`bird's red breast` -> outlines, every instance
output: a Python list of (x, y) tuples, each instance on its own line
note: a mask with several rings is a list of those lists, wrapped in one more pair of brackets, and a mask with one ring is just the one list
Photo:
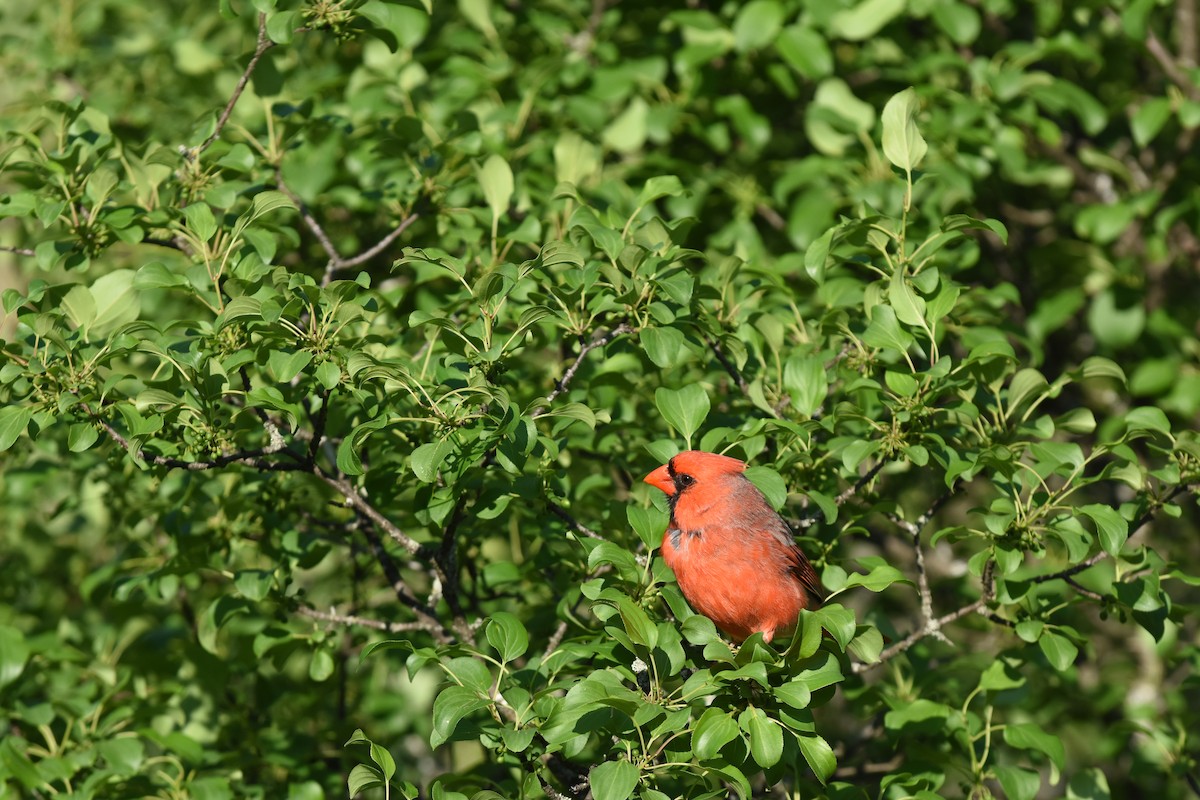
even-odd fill
[(757, 631), (769, 642), (776, 633), (793, 628), (801, 610), (816, 608), (826, 592), (808, 560), (796, 544), (786, 523), (771, 507), (760, 491), (744, 475), (745, 463), (726, 456), (698, 451), (685, 451), (646, 476), (644, 481), (666, 493), (672, 514), (662, 545), (663, 560), (674, 572), (684, 596), (696, 611), (709, 617), (721, 631), (739, 643)]

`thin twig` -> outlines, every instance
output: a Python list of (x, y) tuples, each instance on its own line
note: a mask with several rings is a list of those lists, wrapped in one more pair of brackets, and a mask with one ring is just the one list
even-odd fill
[(359, 493), (346, 479), (329, 473), (319, 467), (315, 467), (314, 472), (321, 480), (341, 493), (350, 506), (361, 513), (402, 547), (411, 555), (417, 555), (422, 549), (420, 544), (410, 537), (380, 512)]
[(728, 358), (717, 340), (706, 336), (705, 339), (718, 361), (734, 381), (743, 395), (749, 396), (749, 386), (744, 378)]
[(323, 612), (308, 606), (299, 606), (296, 610), (300, 615), (318, 620), (342, 625), (366, 627), (390, 633), (420, 630), (428, 629), (428, 623), (416, 621), (410, 622), (389, 622), (353, 615), (341, 614), (334, 612)]
[[(858, 673), (871, 669), (904, 652), (923, 639), (935, 633), (948, 624), (968, 615), (985, 609), (994, 598), (994, 561), (989, 560), (984, 567), (981, 598), (941, 617), (931, 620), (902, 640), (882, 651), (878, 660), (870, 664), (854, 663), (853, 670)], [(1086, 592), (1091, 592), (1074, 583), (1072, 576), (1093, 566), (1108, 556), (1106, 551), (1101, 550), (1079, 563), (1054, 573), (1039, 576), (1029, 579), (1031, 583), (1043, 583), (1055, 580), (1063, 580)], [(1130, 526), (1131, 537), (1152, 520), (1156, 511), (1179, 495), (1191, 490), (1193, 485), (1183, 484), (1176, 487), (1164, 497), (1153, 502), (1137, 521)]]
[(281, 170), (276, 168), (276, 182), (277, 188), (290, 198), (296, 206), (303, 220), (315, 236), (328, 257), (329, 261), (336, 264), (341, 258), (328, 235), (320, 224), (310, 212), (307, 205), (287, 184), (283, 179)]
[(0, 245), (0, 251), (26, 256), (35, 256), (36, 252), (31, 249)]
[(357, 266), (373, 258), (384, 250), (420, 218), (419, 214), (414, 212), (405, 217), (394, 229), (373, 246), (353, 257), (337, 260), (338, 269), (343, 269)]
[(883, 469), (887, 462), (881, 461), (875, 465), (863, 475), (850, 487), (844, 490), (834, 499), (835, 505), (840, 506), (856, 495), (864, 487)]
[(350, 257), (341, 256), (328, 234), (301, 197), (293, 191), (283, 178), (281, 168), (276, 168), (276, 187), (291, 199), (297, 208), (303, 221), (317, 239), (328, 259), (321, 282), (322, 287), (327, 286), (334, 278), (338, 271), (360, 265), (380, 254), (421, 217), (418, 213), (410, 213), (390, 232), (374, 245), (360, 253)]
[(264, 471), (307, 471), (307, 467), (299, 459), (292, 462), (282, 462), (266, 460), (260, 457), (282, 451), (296, 459), (296, 454), (287, 449), (271, 447), (251, 449), (227, 454), (213, 459), (187, 460), (161, 456), (134, 446), (108, 422), (100, 419), (86, 403), (80, 405), (101, 427), (108, 435), (110, 439), (137, 458), (154, 465), (172, 469), (182, 469), (192, 471), (200, 471), (218, 468), (234, 464), (240, 464)]
[(568, 629), (568, 623), (564, 620), (559, 622), (547, 643), (545, 650), (547, 655), (554, 652), (560, 645)]
[(398, 599), (404, 604), (427, 620), (423, 628), (431, 633), (440, 643), (448, 643), (451, 638), (438, 618), (435, 609), (420, 602), (410, 591), (394, 560), (387, 551), (374, 526), (370, 524), (363, 524), (362, 530), (379, 564)]
[[(889, 519), (909, 533), (915, 557), (918, 590), (921, 606), (922, 627), (926, 627), (934, 617), (932, 598), (925, 561), (924, 550), (920, 540), (922, 530), (953, 494), (953, 487), (937, 498), (925, 512), (912, 523), (893, 514), (889, 514)], [(930, 634), (945, 641), (945, 636), (937, 629)]]
[(239, 80), (230, 98), (218, 119), (215, 129), (205, 141), (192, 151), (192, 157), (200, 155), (220, 136), (230, 117), (234, 108), (244, 91), (259, 61), (266, 51), (275, 46), (275, 42), (271, 41), (267, 34), (266, 21), (267, 17), (265, 13), (260, 13), (258, 20), (258, 31), (255, 51)]
[(550, 511), (568, 524), (571, 528), (577, 532), (594, 539), (605, 541), (605, 537), (581, 523), (562, 507), (552, 501), (547, 500), (547, 507)]
[(632, 333), (634, 329), (626, 323), (622, 323), (606, 333), (594, 335), (590, 341), (583, 345), (572, 363), (567, 369), (552, 391), (546, 397), (545, 404), (534, 410), (532, 414), (534, 418), (544, 415), (547, 411), (549, 404), (565, 391), (574, 377), (588, 353), (597, 348), (602, 347), (621, 335)]
[(1080, 584), (1073, 578), (1065, 575), (1062, 580), (1084, 596), (1096, 601), (1104, 601), (1104, 596), (1098, 593), (1088, 589)]

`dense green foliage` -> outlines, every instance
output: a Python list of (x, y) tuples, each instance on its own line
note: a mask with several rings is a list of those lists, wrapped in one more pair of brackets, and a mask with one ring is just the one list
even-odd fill
[[(742, 3), (245, 0), (184, 4), (5, 0), (0, 18), (0, 239), (5, 319), (0, 332), (0, 797), (316, 798), (337, 796), (452, 798), (997, 797), (1181, 797), (1200, 793), (1200, 513), (1199, 161), (1191, 156), (1200, 119), (1196, 1), (758, 0)], [(667, 520), (664, 498), (639, 478), (688, 446), (748, 460), (750, 476), (796, 528), (833, 597), (788, 639), (732, 647), (688, 608), (656, 550)]]

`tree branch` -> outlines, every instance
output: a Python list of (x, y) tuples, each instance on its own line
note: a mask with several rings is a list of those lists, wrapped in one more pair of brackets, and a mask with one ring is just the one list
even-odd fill
[(373, 525), (367, 524), (362, 526), (363, 531), (379, 564), (397, 597), (406, 606), (426, 618), (426, 622), (422, 623), (422, 628), (430, 633), (441, 643), (449, 643), (451, 639), (438, 617), (434, 608), (421, 603), (410, 591), (394, 560), (387, 551)]
[(924, 638), (937, 633), (945, 626), (965, 616), (984, 610), (994, 597), (994, 561), (989, 560), (985, 565), (982, 580), (983, 592), (979, 599), (941, 617), (927, 620), (921, 627), (900, 641), (886, 648), (881, 652), (878, 660), (872, 663), (853, 662), (852, 669), (856, 674), (866, 672), (905, 652)]
[(205, 151), (221, 134), (260, 60), (267, 50), (275, 46), (275, 42), (271, 41), (267, 34), (266, 25), (266, 13), (260, 13), (258, 20), (258, 30), (255, 50), (246, 68), (236, 84), (234, 91), (219, 117), (214, 131), (197, 147), (191, 151), (191, 157), (195, 158)]
[(350, 257), (342, 257), (328, 234), (314, 216), (306, 203), (287, 184), (282, 175), (282, 170), (278, 166), (275, 171), (276, 187), (291, 199), (296, 206), (303, 221), (317, 239), (328, 259), (320, 285), (327, 286), (339, 270), (351, 268), (362, 264), (380, 254), (421, 217), (415, 212), (409, 214), (390, 232), (378, 242), (362, 252)]
[(313, 471), (319, 478), (342, 494), (349, 505), (368, 519), (411, 555), (418, 555), (422, 549), (420, 544), (406, 534), (373, 506), (344, 478), (333, 475), (316, 466)]
[(390, 633), (394, 633), (428, 629), (428, 623), (418, 621), (398, 623), (372, 619), (359, 616), (342, 614), (331, 611), (323, 612), (309, 606), (299, 606), (296, 610), (300, 615), (322, 621), (341, 625), (366, 627)]
[[(930, 620), (899, 642), (883, 650), (878, 661), (868, 664), (857, 662), (853, 665), (853, 672), (860, 673), (869, 670), (906, 651), (923, 639), (938, 632), (946, 625), (972, 613), (983, 611), (994, 600), (994, 561), (989, 559), (984, 568), (982, 579), (982, 595), (979, 599), (941, 617)], [(1101, 550), (1079, 563), (1059, 571), (1030, 579), (1032, 583), (1038, 584), (1056, 580), (1063, 580), (1088, 596), (1096, 594), (1077, 584), (1071, 577), (1093, 566), (1108, 556), (1106, 551)], [(1155, 501), (1131, 527), (1131, 537), (1152, 520), (1156, 511), (1176, 497), (1192, 489), (1191, 484), (1182, 484), (1175, 487), (1164, 497)], [(937, 512), (932, 509), (923, 518)]]
[(602, 541), (606, 541), (605, 537), (584, 525), (574, 518), (570, 513), (553, 501), (546, 499), (547, 507), (549, 511), (567, 523), (570, 528), (588, 537)]
[(705, 335), (705, 339), (718, 361), (734, 381), (743, 395), (749, 396), (749, 387), (744, 378), (728, 358), (717, 340), (709, 337)]
[(573, 362), (564, 373), (562, 378), (557, 381), (555, 389), (548, 394), (545, 400), (545, 405), (539, 407), (533, 411), (532, 417), (536, 418), (543, 415), (547, 412), (549, 404), (565, 391), (574, 377), (588, 353), (597, 348), (602, 347), (621, 335), (632, 333), (634, 329), (626, 323), (621, 324), (604, 334), (597, 333), (589, 342), (583, 345)]

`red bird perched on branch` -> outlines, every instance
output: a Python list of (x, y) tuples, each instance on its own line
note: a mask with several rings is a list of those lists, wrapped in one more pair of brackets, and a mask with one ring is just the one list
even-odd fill
[(795, 626), (800, 610), (817, 608), (827, 593), (807, 558), (796, 544), (789, 526), (773, 509), (758, 488), (743, 475), (747, 464), (731, 457), (700, 451), (684, 451), (645, 477), (644, 481), (667, 494), (672, 515), (662, 545), (663, 560), (674, 572), (682, 592), (693, 608), (711, 619), (721, 631), (739, 643), (758, 631), (766, 641)]

